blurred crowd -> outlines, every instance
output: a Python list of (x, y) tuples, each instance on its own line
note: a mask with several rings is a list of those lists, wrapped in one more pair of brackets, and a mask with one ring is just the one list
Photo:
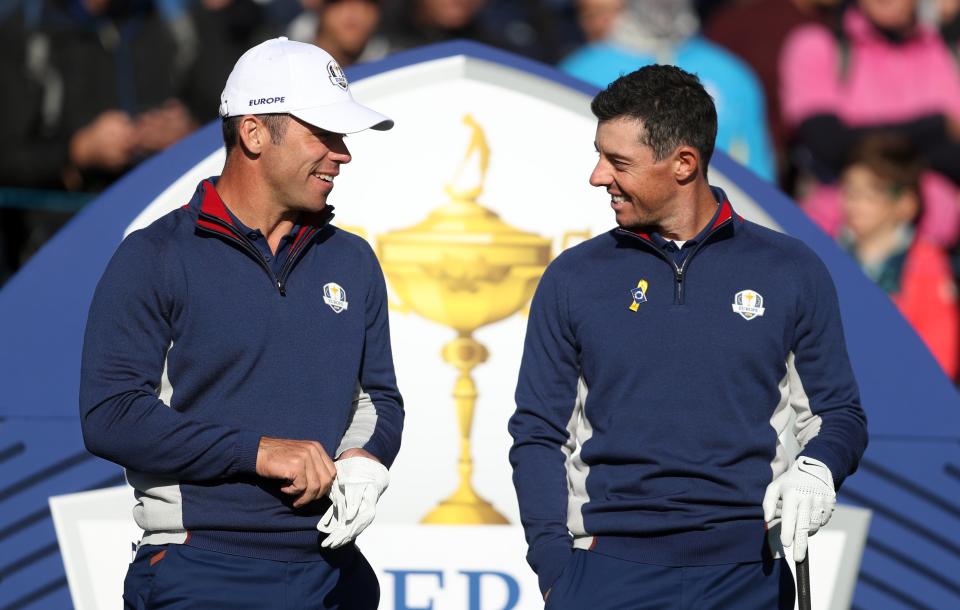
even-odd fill
[(814, 221), (837, 240), (912, 323), (948, 375), (957, 380), (960, 339), (956, 288), (960, 263), (960, 0), (0, 0), (0, 115), (6, 119), (8, 143), (0, 153), (0, 284), (75, 212), (129, 169), (215, 118), (223, 82), (240, 53), (256, 43), (279, 35), (320, 45), (345, 66), (379, 59), (392, 52), (449, 39), (471, 39), (550, 64), (599, 87), (646, 63), (672, 63), (698, 74), (716, 101), (719, 118), (718, 147), (795, 198)]

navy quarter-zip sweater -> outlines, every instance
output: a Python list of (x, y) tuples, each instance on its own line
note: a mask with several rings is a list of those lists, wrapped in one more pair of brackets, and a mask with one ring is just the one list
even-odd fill
[(679, 264), (650, 237), (616, 228), (562, 253), (546, 270), (533, 299), (516, 395), (517, 409), (508, 426), (514, 441), (510, 454), (523, 524), (529, 546), (528, 559), (546, 592), (560, 574), (574, 547), (644, 563), (672, 566), (691, 566), (760, 561), (766, 535), (761, 505), (767, 485), (793, 462), (780, 439), (795, 434), (804, 455), (824, 461), (838, 486), (855, 469), (867, 443), (866, 422), (845, 347), (835, 289), (823, 263), (802, 242), (737, 217), (722, 191), (713, 189), (720, 204), (710, 228)]
[(276, 271), (242, 231), (238, 231), (210, 179), (201, 183), (190, 203), (125, 238), (97, 286), (87, 323), (81, 372), (80, 413), (86, 447), (93, 453), (124, 466), (138, 499), (133, 516), (145, 532), (143, 544), (184, 543), (210, 550), (261, 558), (292, 561), (321, 559), (317, 521), (328, 505), (327, 499), (294, 510), (291, 497), (278, 491), (284, 482), (256, 477), (256, 457), (261, 436), (319, 441), (332, 457), (349, 448), (364, 448), (389, 466), (398, 452), (403, 420), (402, 400), (396, 385), (390, 345), (384, 276), (370, 247), (360, 238), (329, 225), (330, 209), (303, 223)]

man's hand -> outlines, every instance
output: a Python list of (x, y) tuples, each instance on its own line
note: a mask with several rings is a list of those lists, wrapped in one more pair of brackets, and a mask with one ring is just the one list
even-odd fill
[(91, 168), (118, 171), (130, 164), (136, 143), (136, 133), (133, 122), (127, 114), (118, 110), (108, 110), (97, 116), (93, 121), (76, 132), (70, 140), (69, 151), (71, 163), (81, 169)]
[(299, 508), (324, 496), (329, 492), (337, 471), (333, 462), (320, 443), (315, 441), (293, 440), (262, 437), (260, 441), (256, 464), (256, 471), (258, 475), (265, 478), (285, 480), (289, 483), (280, 489), (283, 493), (297, 497), (292, 506)]
[(827, 467), (821, 461), (804, 456), (800, 456), (790, 469), (773, 481), (767, 488), (763, 502), (764, 518), (768, 523), (781, 516), (781, 542), (784, 547), (794, 546), (794, 561), (802, 561), (806, 555), (807, 545), (807, 537), (814, 534), (829, 521), (836, 503), (836, 497), (832, 475)]
[(141, 154), (150, 154), (164, 149), (181, 139), (195, 130), (197, 126), (185, 105), (174, 97), (166, 101), (162, 106), (146, 111), (137, 117), (134, 123), (136, 129), (137, 147)]
[[(342, 454), (341, 459), (337, 461), (337, 475), (330, 493), (332, 504), (316, 527), (329, 535), (320, 545), (326, 548), (338, 548), (355, 539), (374, 520), (377, 501), (388, 486), (389, 476), (387, 469), (374, 458), (368, 458), (356, 453), (363, 450), (348, 450)], [(356, 457), (342, 457), (348, 455), (356, 455)]]

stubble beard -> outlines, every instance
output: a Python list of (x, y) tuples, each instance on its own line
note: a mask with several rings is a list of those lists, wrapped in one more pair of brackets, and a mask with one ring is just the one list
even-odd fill
[(656, 232), (660, 224), (659, 219), (656, 219), (649, 214), (645, 215), (637, 211), (635, 207), (631, 206), (630, 211), (630, 217), (621, 223), (618, 217), (617, 221), (618, 225), (624, 230), (636, 233), (647, 233)]

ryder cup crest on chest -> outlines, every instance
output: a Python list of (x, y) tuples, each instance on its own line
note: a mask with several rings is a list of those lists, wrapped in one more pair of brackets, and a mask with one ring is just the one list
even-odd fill
[(763, 316), (765, 310), (763, 297), (757, 292), (749, 289), (738, 292), (734, 295), (734, 301), (732, 305), (733, 311), (741, 316), (746, 320), (751, 320), (757, 317)]
[(340, 285), (334, 282), (330, 282), (323, 286), (323, 300), (337, 315), (348, 308), (348, 304), (346, 292)]

